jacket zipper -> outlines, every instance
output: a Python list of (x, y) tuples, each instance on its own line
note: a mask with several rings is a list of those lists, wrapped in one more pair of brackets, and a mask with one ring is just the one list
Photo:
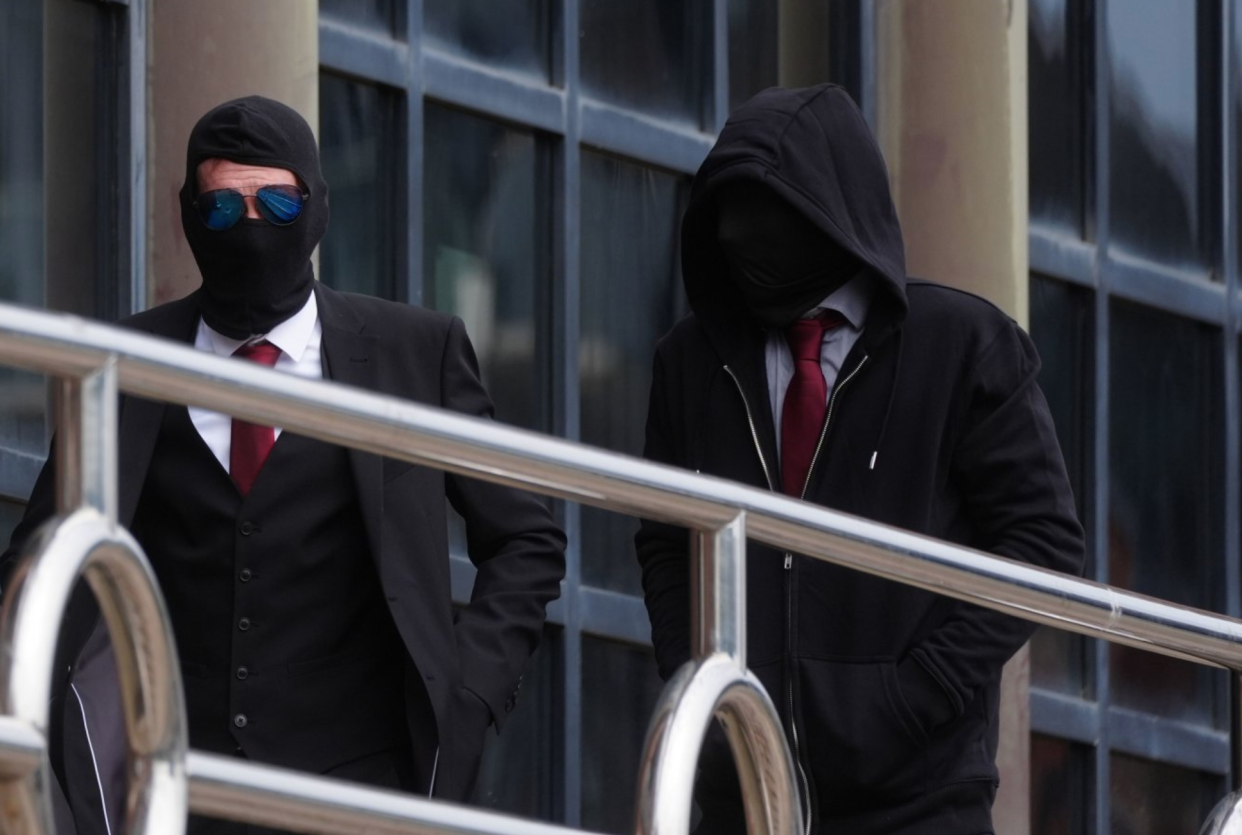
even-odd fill
[[(798, 733), (794, 711), (794, 699), (792, 675), (787, 675), (787, 692), (793, 748), (793, 756), (801, 783), (805, 814), (805, 835), (810, 835), (812, 823), (812, 810), (808, 779), (801, 758)], [(724, 369), (733, 380), (742, 399), (753, 442), (770, 491), (776, 492), (775, 487), (758, 436), (749, 401), (738, 378), (729, 366), (725, 364)], [(787, 651), (791, 640), (792, 630), (792, 590), (789, 573), (785, 579), (787, 622)], [(785, 552), (784, 569), (788, 572), (792, 564), (792, 553)]]
[(824, 423), (823, 423), (815, 451), (812, 458), (801, 493), (800, 498), (804, 500), (809, 483), (823, 446), (833, 413), (835, 404), (840, 391), (859, 373), (868, 360), (868, 355), (864, 355), (854, 369), (845, 378), (835, 385), (827, 407)]
[[(867, 363), (867, 358), (864, 354), (845, 379), (832, 386), (832, 395), (828, 400), (828, 408), (823, 418), (823, 424), (820, 428), (820, 438), (815, 445), (815, 452), (811, 456), (811, 466), (806, 468), (806, 481), (802, 482), (801, 500), (806, 502), (806, 488), (811, 486), (811, 473), (815, 473), (815, 466), (820, 460), (820, 451), (828, 434), (828, 426), (832, 421), (832, 410), (837, 402), (837, 396), (863, 368)], [(797, 740), (797, 715), (794, 711), (794, 675), (789, 677), (789, 723), (794, 735), (794, 752), (797, 756), (797, 767), (802, 779), (802, 789), (806, 794), (806, 835), (811, 835), (811, 789), (804, 770)], [(794, 578), (791, 570), (794, 566), (794, 554), (785, 551), (785, 633), (789, 638), (789, 656), (794, 655)]]
[(733, 380), (743, 402), (752, 439), (762, 467), (769, 490), (775, 492), (775, 487), (764, 455), (759, 440), (749, 401), (740, 382), (730, 366), (726, 364), (723, 369)]
[[(796, 717), (792, 674), (789, 674), (787, 693), (794, 758), (802, 785), (806, 813), (805, 822), (805, 834), (810, 835), (813, 824), (812, 806), (808, 779), (802, 762)], [(800, 496), (804, 501), (812, 474), (820, 456), (838, 397), (841, 391), (861, 370), (868, 360), (868, 356), (864, 355), (855, 368), (843, 379), (835, 385), (827, 407), (825, 418)], [(739, 381), (730, 367), (725, 364), (724, 369), (733, 380), (742, 399), (753, 441), (770, 490), (776, 491), (759, 441), (749, 402)], [(793, 633), (792, 610), (792, 574), (786, 573), (787, 654), (792, 658), (792, 639)], [(786, 572), (792, 572), (792, 553), (786, 552), (784, 556), (784, 568)]]

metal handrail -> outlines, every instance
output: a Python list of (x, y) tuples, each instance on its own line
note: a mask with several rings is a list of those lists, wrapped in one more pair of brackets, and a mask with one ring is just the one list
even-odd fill
[[(604, 508), (680, 524), (699, 532), (698, 562), (694, 643), (700, 669), (713, 651), (722, 649), (744, 668), (744, 599), (740, 592), (745, 537), (1041, 623), (1201, 663), (1242, 671), (1242, 621), (1000, 558), (752, 488), (328, 382), (307, 380), (205, 354), (184, 346), (68, 316), (0, 305), (0, 356), (5, 363), (66, 378), (86, 378), (108, 362), (114, 365), (118, 388), (133, 395), (212, 409), (323, 440)], [(645, 768), (658, 754), (649, 742)]]

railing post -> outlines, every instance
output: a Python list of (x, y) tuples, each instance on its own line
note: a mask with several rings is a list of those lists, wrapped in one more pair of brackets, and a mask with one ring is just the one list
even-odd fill
[(740, 668), (746, 668), (746, 596), (745, 592), (746, 560), (745, 513), (739, 513), (731, 522), (711, 532), (696, 531), (692, 538), (691, 583), (694, 590), (691, 603), (691, 645), (694, 659), (701, 660), (716, 652), (730, 656)]
[(117, 369), (115, 356), (109, 356), (100, 367), (80, 379), (64, 378), (58, 381), (57, 398), (57, 512), (64, 517), (81, 506), (95, 507), (110, 524), (117, 520), (117, 438), (118, 430), (117, 407)]

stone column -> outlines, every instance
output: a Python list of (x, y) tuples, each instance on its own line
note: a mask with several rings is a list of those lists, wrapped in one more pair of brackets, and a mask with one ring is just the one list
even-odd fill
[(259, 94), (283, 101), (304, 115), (313, 127), (318, 123), (318, 3), (312, 0), (212, 0), (208, 2), (181, 2), (177, 0), (150, 0), (151, 28), (149, 105), (151, 209), (149, 228), (152, 241), (148, 305), (154, 305), (186, 295), (199, 286), (200, 278), (181, 229), (178, 194), (184, 179), (186, 141), (196, 120), (217, 103), (245, 95)]
[[(1028, 312), (1027, 191), (1027, 13), (1025, 0), (875, 0), (878, 139), (889, 166), (894, 197), (904, 232), (909, 273), (961, 288), (988, 298), (1025, 326)], [(1007, 666), (1003, 691), (1000, 762), (1002, 786), (995, 808), (997, 831), (1006, 835), (1027, 835), (1030, 826), (1029, 767), (1029, 658), (1024, 650)]]

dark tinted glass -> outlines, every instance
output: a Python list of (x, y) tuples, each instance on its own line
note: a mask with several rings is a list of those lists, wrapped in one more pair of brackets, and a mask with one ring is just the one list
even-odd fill
[(611, 833), (631, 832), (637, 773), (647, 727), (662, 689), (653, 655), (648, 650), (585, 636), (582, 641), (582, 824), (584, 828)]
[(397, 241), (403, 230), (403, 157), (397, 155), (397, 97), (376, 85), (321, 72), (320, 81), (320, 139), (322, 168), (330, 190), (331, 225), (320, 249), (320, 270), (323, 281), (333, 288), (395, 299), (398, 291)]
[(324, 17), (357, 26), (380, 31), (404, 39), (403, 3), (396, 0), (319, 0), (320, 14)]
[[(0, 183), (0, 300), (38, 307), (44, 306), (44, 282), (43, 83), (43, 9), (40, 3), (0, 3), (0, 74), (5, 80), (0, 91)], [(30, 452), (46, 452), (43, 426), (44, 390), (40, 377), (0, 366), (0, 446)]]
[(1090, 35), (1079, 14), (1082, 4), (1058, 0), (1029, 0), (1028, 9), (1030, 215), (1033, 222), (1065, 228), (1083, 236), (1088, 172), (1085, 163), (1090, 137), (1086, 129), (1086, 106), (1087, 84), (1092, 75), (1084, 47)]
[(624, 0), (580, 0), (580, 62), (583, 91), (588, 97), (662, 117), (701, 124), (710, 80), (710, 3), (705, 0)]
[(543, 146), (533, 133), (428, 103), (425, 108), (424, 215), (425, 304), (463, 318), (481, 364), (484, 381), (495, 401), (497, 419), (533, 429), (549, 429), (549, 266), (550, 236), (548, 220), (550, 172)]
[(1196, 5), (1182, 0), (1129, 0), (1108, 5), (1108, 42), (1113, 59), (1110, 122), (1111, 235), (1118, 250), (1166, 263), (1209, 266), (1213, 258), (1211, 237), (1214, 191), (1203, 167), (1212, 160), (1204, 154), (1214, 139), (1212, 112), (1215, 105), (1210, 84), (1201, 83), (1199, 67), (1212, 65), (1207, 59), (1212, 38), (1199, 38), (1201, 20), (1194, 12)]
[(563, 712), (560, 708), (563, 672), (560, 632), (550, 627), (545, 629), (542, 642), (523, 673), (519, 699), (516, 708), (506, 720), (503, 733), (497, 736), (489, 732), (477, 785), (472, 800), (472, 804), (527, 817), (551, 820), (554, 814), (553, 799), (559, 770), (554, 765), (560, 760), (561, 742), (560, 730)]
[[(582, 277), (579, 364), (581, 399), (581, 439), (586, 443), (634, 455), (642, 454), (654, 343), (673, 325), (685, 305), (679, 266), (679, 225), (686, 192), (686, 180), (603, 156), (582, 153), (581, 273)], [(587, 507), (582, 508), (583, 578), (588, 584), (637, 593), (640, 582), (631, 539), (638, 524), (633, 519)]]
[[(25, 509), (23, 504), (0, 499), (0, 551), (7, 547), (13, 530), (21, 519)], [(5, 591), (0, 588), (0, 592)]]
[(729, 102), (732, 110), (760, 91), (777, 83), (778, 71), (777, 43), (778, 39), (778, 4), (762, 0), (728, 0), (729, 80)]
[[(1090, 477), (1094, 339), (1092, 294), (1063, 282), (1032, 275), (1030, 283), (1030, 331), (1042, 361), (1039, 383), (1051, 410), (1076, 501), (1079, 518), (1085, 522), (1090, 519), (1087, 509), (1092, 486)], [(1032, 640), (1032, 684), (1080, 696), (1088, 696), (1091, 689), (1086, 641), (1079, 635), (1043, 626)], [(1094, 567), (1088, 564), (1085, 576), (1093, 577)]]
[(1034, 733), (1031, 738), (1031, 816), (1030, 831), (1042, 835), (1087, 835), (1091, 793), (1088, 775), (1091, 770), (1090, 749), (1059, 739)]
[[(1219, 334), (1208, 327), (1129, 303), (1113, 302), (1111, 327), (1109, 565), (1109, 583), (1191, 606), (1219, 610), (1223, 603), (1223, 423), (1223, 380)], [(1110, 649), (1113, 703), (1170, 717), (1222, 725), (1226, 712), (1221, 709), (1224, 672), (1113, 644)]]
[(550, 0), (424, 0), (423, 9), (428, 44), (497, 67), (548, 77), (551, 36)]
[(1111, 758), (1110, 785), (1112, 816), (1110, 831), (1122, 835), (1168, 835), (1172, 833), (1196, 833), (1225, 790), (1224, 781), (1210, 775), (1115, 753)]

